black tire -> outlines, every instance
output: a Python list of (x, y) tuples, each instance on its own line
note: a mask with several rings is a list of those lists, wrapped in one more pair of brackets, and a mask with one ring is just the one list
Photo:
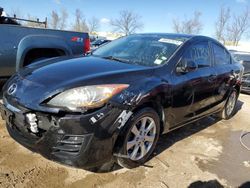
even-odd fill
[[(216, 114), (216, 117), (220, 117), (219, 118), (227, 120), (231, 118), (235, 113), (236, 106), (239, 94), (236, 89), (233, 89), (230, 93), (227, 100), (225, 105), (222, 111)], [(230, 112), (229, 114), (227, 110), (227, 109), (230, 103), (230, 97), (233, 95), (235, 95), (235, 98), (234, 105), (231, 111)]]
[[(121, 134), (122, 136), (122, 143), (118, 153), (119, 153), (121, 157), (117, 157), (117, 162), (120, 166), (131, 169), (139, 166), (145, 163), (149, 158), (155, 148), (156, 145), (159, 137), (160, 131), (160, 123), (158, 114), (151, 108), (147, 107), (140, 110), (133, 115), (128, 121), (124, 127), (124, 129)], [(139, 144), (135, 145), (131, 148), (137, 147), (141, 148), (137, 151), (141, 151), (140, 152), (143, 157), (137, 160), (132, 160), (129, 156), (129, 148), (127, 152), (127, 144), (129, 140), (133, 134), (131, 129), (135, 126), (138, 128), (138, 124), (142, 120), (146, 118), (147, 119), (145, 124), (145, 128), (143, 129), (144, 137), (145, 139), (145, 135), (147, 136), (151, 136), (155, 135), (153, 141), (145, 141), (146, 139), (141, 143), (140, 147)], [(147, 132), (146, 126), (149, 129), (149, 125), (152, 121), (153, 119), (155, 127), (149, 130), (154, 131), (154, 133)], [(143, 156), (142, 151), (142, 147), (147, 150), (143, 150), (147, 153)], [(142, 132), (141, 129), (137, 129), (140, 132)], [(142, 122), (140, 127), (141, 128), (143, 123)], [(135, 134), (133, 139), (135, 139)], [(148, 134), (152, 134), (153, 135), (148, 135)]]

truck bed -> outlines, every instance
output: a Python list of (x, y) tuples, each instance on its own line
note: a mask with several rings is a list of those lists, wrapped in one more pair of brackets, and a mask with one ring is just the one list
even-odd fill
[(31, 46), (34, 48), (41, 48), (44, 46), (47, 48), (60, 48), (60, 44), (52, 40), (63, 42), (64, 46), (67, 46), (69, 53), (64, 53), (67, 55), (76, 55), (83, 54), (83, 51), (85, 43), (85, 39), (88, 39), (89, 37), (88, 33), (84, 33), (78, 32), (57, 30), (41, 28), (35, 28), (25, 27), (17, 25), (12, 25), (0, 24), (0, 42), (1, 46), (0, 51), (0, 78), (8, 77), (15, 73), (18, 61), (17, 54), (18, 50), (24, 50), (19, 48), (24, 48), (25, 45), (20, 45), (27, 37), (32, 37), (32, 42), (26, 45)]

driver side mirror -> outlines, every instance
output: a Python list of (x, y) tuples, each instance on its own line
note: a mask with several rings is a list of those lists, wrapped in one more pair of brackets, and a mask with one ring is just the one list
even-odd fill
[(185, 74), (189, 72), (192, 72), (198, 69), (198, 67), (197, 63), (191, 60), (185, 58), (181, 58), (179, 62), (178, 63), (176, 70), (176, 72), (180, 73)]

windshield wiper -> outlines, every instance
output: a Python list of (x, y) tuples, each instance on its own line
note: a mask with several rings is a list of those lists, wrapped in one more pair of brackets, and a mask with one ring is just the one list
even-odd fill
[(101, 58), (112, 60), (121, 62), (126, 63), (130, 63), (130, 60), (119, 58), (112, 56), (105, 56)]
[(107, 59), (112, 60), (124, 63), (136, 65), (140, 65), (141, 67), (142, 63), (142, 62), (135, 61), (121, 58), (116, 57), (112, 56), (103, 56), (105, 57), (98, 56), (105, 59)]

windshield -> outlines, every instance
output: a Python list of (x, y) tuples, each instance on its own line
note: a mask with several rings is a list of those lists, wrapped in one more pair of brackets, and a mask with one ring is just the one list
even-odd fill
[(171, 56), (177, 49), (185, 40), (185, 38), (176, 38), (168, 36), (169, 37), (164, 37), (156, 35), (130, 35), (132, 36), (123, 37), (114, 41), (113, 41), (106, 45), (100, 48), (93, 52), (93, 55), (98, 57), (107, 58), (115, 60), (119, 60), (126, 63), (135, 64), (146, 66), (158, 66), (166, 63)]

